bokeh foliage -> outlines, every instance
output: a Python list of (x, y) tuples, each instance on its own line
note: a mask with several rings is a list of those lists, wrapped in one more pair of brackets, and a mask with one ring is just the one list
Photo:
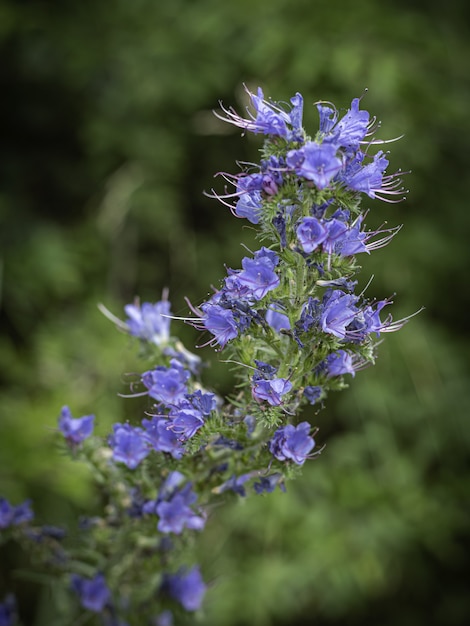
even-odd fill
[[(228, 4), (212, 0), (138, 0), (17, 2), (0, 0), (0, 161), (0, 206), (2, 263), (0, 361), (1, 367), (0, 492), (15, 502), (30, 496), (41, 522), (67, 521), (96, 505), (88, 477), (56, 454), (52, 432), (61, 406), (69, 403), (75, 415), (96, 412), (103, 437), (114, 420), (125, 420), (138, 406), (115, 395), (127, 388), (123, 373), (141, 370), (134, 345), (99, 314), (95, 303), (102, 301), (117, 314), (136, 295), (154, 302), (168, 285), (175, 314), (186, 313), (185, 294), (196, 304), (224, 274), (224, 264), (237, 268), (243, 252), (239, 242), (252, 243), (251, 231), (201, 192), (221, 183), (212, 177), (216, 171), (235, 171), (234, 160), (255, 160), (259, 143), (227, 128), (211, 114), (220, 99), (239, 108), (245, 105), (241, 84), (260, 85), (276, 99), (287, 99), (297, 90), (305, 96), (307, 127), (317, 125), (314, 101), (327, 98), (344, 108), (368, 86), (363, 106), (383, 119), (383, 137), (406, 136), (391, 147), (391, 167), (413, 171), (404, 180), (411, 190), (406, 203), (391, 206), (371, 201), (367, 225), (406, 224), (390, 247), (364, 259), (365, 275), (376, 275), (368, 292), (381, 298), (396, 292), (396, 317), (427, 306), (401, 333), (385, 339), (376, 368), (359, 374), (350, 387), (312, 418), (328, 448), (287, 491), (215, 510), (199, 546), (204, 572), (215, 581), (204, 621), (209, 624), (346, 623), (461, 625), (470, 609), (463, 587), (466, 549), (470, 546), (468, 499), (469, 424), (468, 241), (470, 222), (466, 176), (470, 135), (469, 8), (463, 0), (447, 3), (410, 1), (242, 0)], [(47, 587), (34, 606), (24, 609), (25, 624), (52, 624)], [(228, 390), (230, 371), (205, 350), (208, 382)], [(0, 596), (8, 583), (27, 594), (10, 570), (20, 555), (9, 553), (0, 564)], [(189, 347), (201, 338), (183, 324), (180, 333)]]

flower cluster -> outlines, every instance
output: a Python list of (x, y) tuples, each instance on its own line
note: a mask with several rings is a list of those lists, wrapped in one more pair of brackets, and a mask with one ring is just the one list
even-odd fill
[[(329, 393), (346, 387), (345, 378), (374, 362), (376, 345), (382, 333), (398, 330), (409, 318), (397, 321), (382, 312), (391, 300), (374, 300), (356, 292), (357, 254), (368, 254), (390, 243), (400, 227), (367, 231), (360, 205), (361, 195), (393, 202), (402, 196), (398, 173), (387, 175), (388, 157), (380, 150), (373, 154), (378, 126), (355, 98), (343, 116), (330, 103), (318, 102), (319, 128), (311, 138), (302, 126), (303, 98), (297, 92), (288, 105), (270, 102), (259, 88), (256, 94), (248, 92), (252, 107), (246, 118), (223, 106), (220, 118), (244, 130), (265, 136), (260, 165), (246, 164), (238, 174), (222, 174), (233, 190), (222, 195), (212, 192), (236, 217), (248, 220), (257, 229), (260, 247), (241, 260), (241, 269), (229, 269), (220, 287), (184, 320), (203, 333), (205, 345), (216, 347), (236, 369), (236, 392), (225, 401), (204, 387), (201, 377), (201, 359), (187, 350), (171, 333), (172, 314), (167, 291), (158, 303), (128, 303), (124, 322), (101, 305), (101, 311), (123, 331), (139, 340), (149, 365), (126, 396), (147, 398), (145, 414), (124, 423), (116, 423), (104, 441), (93, 435), (94, 415), (73, 418), (68, 406), (62, 409), (58, 427), (69, 453), (89, 463), (102, 488), (106, 504), (104, 515), (81, 521), (83, 561), (63, 559), (63, 570), (70, 573), (69, 584), (80, 604), (105, 626), (130, 626), (145, 623), (169, 626), (179, 611), (200, 611), (206, 588), (198, 565), (187, 566), (188, 536), (203, 530), (215, 499), (272, 492), (300, 471), (302, 465), (322, 452), (315, 439), (318, 429), (297, 418), (304, 406), (321, 406)], [(0, 530), (21, 525), (33, 518), (27, 502), (15, 507), (0, 498)], [(55, 537), (53, 527), (43, 527), (37, 538)], [(9, 625), (11, 603), (0, 605)]]

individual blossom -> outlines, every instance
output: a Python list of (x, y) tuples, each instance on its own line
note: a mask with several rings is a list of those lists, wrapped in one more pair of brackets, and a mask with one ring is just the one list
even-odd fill
[(208, 392), (204, 392), (199, 389), (194, 392), (186, 396), (187, 399), (193, 407), (205, 416), (209, 416), (212, 411), (216, 410), (217, 406), (217, 399), (215, 394)]
[(276, 288), (280, 283), (280, 279), (274, 271), (274, 267), (278, 264), (278, 258), (275, 253), (265, 248), (263, 248), (255, 253), (255, 258), (251, 259), (246, 256), (242, 261), (243, 270), (237, 275), (239, 283), (247, 287), (250, 291), (250, 296), (256, 300), (261, 300), (270, 291)]
[(162, 587), (168, 592), (170, 596), (179, 602), (186, 611), (195, 611), (200, 608), (207, 588), (202, 578), (199, 568), (196, 566), (189, 571), (182, 569), (176, 574), (166, 576)]
[(303, 100), (302, 96), (298, 93), (291, 99), (292, 108), (290, 112), (286, 112), (279, 104), (265, 100), (262, 89), (259, 87), (256, 94), (252, 93), (245, 87), (255, 111), (255, 115), (248, 111), (249, 119), (245, 119), (238, 115), (232, 108), (226, 109), (222, 107), (225, 117), (216, 113), (219, 118), (225, 121), (247, 130), (256, 134), (261, 134), (279, 136), (289, 139), (299, 140), (301, 136), (302, 125)]
[(300, 222), (296, 230), (297, 238), (304, 252), (309, 253), (313, 252), (326, 238), (328, 234), (328, 232), (324, 225), (317, 219), (313, 217), (305, 217)]
[(126, 305), (124, 309), (128, 317), (125, 322), (130, 334), (139, 338), (155, 344), (159, 346), (166, 344), (170, 337), (170, 326), (171, 320), (169, 316), (171, 313), (169, 301), (165, 299), (154, 304), (146, 302)]
[(268, 476), (261, 477), (258, 481), (253, 484), (254, 489), (257, 494), (268, 493), (272, 493), (278, 485), (282, 492), (286, 492), (283, 475), (279, 473), (275, 473)]
[(98, 574), (90, 580), (75, 574), (71, 576), (71, 584), (72, 588), (77, 594), (83, 607), (95, 613), (100, 613), (109, 602), (111, 598), (111, 593), (102, 574)]
[(135, 469), (140, 463), (150, 452), (150, 448), (148, 440), (141, 428), (130, 426), (132, 425), (116, 423), (113, 427), (113, 435), (110, 436), (108, 442), (113, 451), (113, 460), (124, 463), (129, 469)]
[(185, 441), (191, 438), (204, 424), (204, 418), (202, 413), (189, 402), (185, 402), (177, 406), (172, 408), (168, 418), (169, 420), (169, 427), (173, 431), (180, 441)]
[(27, 500), (16, 506), (11, 505), (5, 498), (1, 497), (0, 500), (0, 529), (5, 529), (11, 526), (17, 526), (30, 521), (34, 518), (34, 514), (31, 508), (31, 501)]
[(328, 377), (333, 377), (345, 374), (351, 374), (354, 378), (355, 374), (354, 362), (352, 355), (348, 352), (344, 350), (339, 350), (327, 356), (325, 363)]
[(190, 376), (190, 372), (184, 368), (178, 360), (172, 358), (170, 367), (159, 366), (149, 371), (145, 372), (142, 376), (142, 381), (149, 391), (149, 396), (167, 405), (175, 404), (184, 399), (187, 389), (186, 384)]
[(290, 424), (276, 430), (270, 444), (270, 450), (274, 457), (280, 461), (291, 460), (298, 465), (302, 465), (308, 457), (315, 445), (315, 441), (310, 435), (311, 425), (307, 422), (302, 422), (296, 427)]
[(308, 402), (313, 405), (321, 398), (322, 394), (322, 387), (320, 386), (306, 386), (304, 389), (304, 395)]
[(292, 389), (292, 384), (289, 380), (282, 378), (275, 378), (270, 380), (258, 379), (253, 381), (252, 394), (254, 399), (258, 402), (267, 401), (272, 406), (277, 406), (282, 404), (282, 397)]
[(247, 473), (239, 476), (238, 477), (234, 474), (226, 481), (221, 485), (213, 489), (213, 493), (221, 494), (227, 491), (232, 491), (242, 497), (246, 497), (246, 489), (244, 484), (253, 477), (251, 473)]
[(154, 416), (150, 420), (146, 419), (141, 420), (146, 439), (155, 451), (169, 453), (173, 458), (180, 459), (184, 453), (184, 449), (178, 436), (171, 428), (171, 422), (166, 418)]
[(325, 222), (325, 226), (327, 233), (322, 243), (323, 250), (328, 254), (332, 254), (335, 250), (335, 245), (336, 247), (338, 241), (341, 241), (347, 232), (347, 226), (341, 219), (333, 218)]
[(357, 297), (351, 294), (346, 294), (340, 290), (328, 290), (325, 295), (322, 302), (322, 308), (320, 316), (320, 322), (322, 330), (326, 333), (331, 334), (341, 339), (345, 339), (347, 332), (347, 327), (352, 323), (358, 312), (356, 305)]
[(157, 499), (149, 501), (143, 505), (143, 512), (146, 514), (153, 514), (159, 517), (157, 528), (160, 532), (167, 533), (181, 534), (185, 528), (196, 530), (202, 530), (205, 524), (205, 517), (195, 513), (191, 506), (195, 504), (197, 500), (196, 494), (192, 491), (192, 487), (190, 483), (186, 484), (182, 489), (178, 488), (184, 477), (178, 472), (173, 472), (162, 488)]
[(344, 257), (351, 256), (361, 253), (369, 253), (369, 249), (367, 245), (367, 239), (372, 235), (360, 230), (363, 217), (359, 216), (350, 227), (343, 232), (333, 243), (333, 248), (334, 252)]
[(319, 190), (326, 188), (343, 166), (341, 159), (336, 156), (337, 152), (337, 148), (333, 145), (329, 144), (319, 144), (315, 142), (307, 142), (301, 149), (288, 151), (286, 162), (288, 167), (294, 170), (297, 175), (308, 180), (312, 181)]
[(334, 107), (327, 106), (323, 103), (318, 103), (317, 108), (320, 118), (320, 131), (323, 143), (330, 143), (351, 150), (358, 150), (361, 141), (373, 131), (373, 124), (370, 124), (370, 117), (368, 112), (359, 110), (360, 99), (356, 98), (352, 101), (350, 109), (338, 122), (338, 112)]
[(89, 415), (78, 418), (73, 418), (70, 410), (68, 406), (64, 406), (62, 409), (58, 424), (60, 431), (66, 440), (70, 447), (74, 447), (79, 445), (87, 438), (92, 435), (95, 417), (94, 415)]
[(288, 316), (281, 312), (276, 305), (270, 305), (266, 312), (265, 318), (270, 327), (278, 333), (282, 330), (290, 330), (291, 326)]
[(373, 158), (372, 162), (364, 165), (363, 161), (364, 155), (361, 153), (357, 154), (355, 158), (342, 173), (340, 179), (346, 186), (356, 191), (365, 193), (372, 198), (376, 198), (379, 192), (387, 192), (388, 184), (390, 180), (388, 177), (384, 182), (384, 173), (388, 165), (388, 160), (384, 155), (383, 151), (379, 151)]
[(203, 316), (202, 321), (203, 327), (209, 331), (214, 337), (214, 343), (218, 343), (222, 349), (231, 339), (233, 339), (238, 336), (238, 329), (233, 312), (229, 309), (223, 307), (219, 305), (209, 302), (202, 305)]

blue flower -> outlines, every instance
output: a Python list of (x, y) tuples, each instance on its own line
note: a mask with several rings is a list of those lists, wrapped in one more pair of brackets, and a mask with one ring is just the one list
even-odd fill
[(135, 469), (145, 457), (149, 454), (150, 450), (148, 439), (144, 434), (141, 428), (135, 428), (127, 424), (116, 423), (113, 427), (114, 434), (109, 437), (109, 444), (113, 451), (113, 459), (124, 464), (131, 469)]
[(152, 417), (152, 420), (143, 419), (142, 424), (145, 433), (145, 437), (155, 451), (165, 452), (170, 454), (174, 459), (180, 459), (184, 453), (184, 449), (178, 437), (171, 428), (171, 422), (168, 418)]
[(221, 485), (214, 489), (214, 493), (220, 494), (226, 491), (231, 491), (245, 498), (246, 494), (246, 490), (243, 484), (252, 478), (252, 474), (248, 473), (238, 476), (238, 477), (234, 474), (226, 481)]
[(17, 612), (16, 611), (16, 602), (15, 598), (11, 593), (5, 597), (3, 602), (0, 603), (0, 626), (14, 626), (16, 619)]
[(278, 104), (265, 100), (262, 89), (259, 87), (256, 95), (252, 93), (245, 87), (257, 116), (248, 111), (251, 119), (245, 119), (238, 115), (232, 108), (226, 109), (221, 107), (227, 117), (219, 116), (222, 119), (239, 127), (250, 131), (257, 134), (261, 134), (279, 136), (294, 140), (299, 140), (301, 136), (301, 130), (303, 107), (303, 97), (298, 93), (291, 99), (292, 109), (290, 114), (283, 110)]
[(300, 149), (289, 151), (286, 158), (287, 165), (295, 171), (297, 175), (307, 179), (313, 181), (316, 187), (321, 190), (328, 186), (330, 182), (343, 167), (341, 159), (336, 156), (337, 150), (336, 146), (329, 144), (319, 144), (315, 142), (309, 142)]
[(245, 218), (255, 225), (259, 223), (261, 215), (261, 195), (260, 191), (256, 190), (255, 191), (247, 192), (241, 194), (235, 206), (234, 212), (237, 217)]
[(342, 240), (347, 232), (348, 228), (346, 224), (343, 221), (336, 218), (332, 218), (332, 219), (325, 222), (325, 226), (327, 231), (327, 235), (323, 241), (323, 250), (329, 254), (333, 253), (338, 242)]
[(169, 595), (179, 602), (186, 611), (195, 611), (200, 608), (206, 591), (206, 586), (202, 578), (199, 568), (195, 565), (191, 570), (187, 571), (183, 569), (174, 575), (166, 575), (164, 582), (163, 587), (168, 591)]
[(203, 326), (214, 335), (214, 341), (222, 347), (224, 347), (228, 341), (237, 337), (238, 333), (237, 325), (232, 311), (219, 305), (209, 302), (201, 306), (204, 313)]
[(359, 216), (348, 230), (346, 230), (342, 236), (338, 237), (334, 243), (334, 252), (345, 257), (354, 255), (365, 252), (369, 254), (369, 250), (365, 242), (367, 241), (368, 235), (366, 232), (360, 231), (363, 217)]
[(304, 252), (309, 253), (313, 252), (326, 238), (328, 234), (328, 232), (324, 225), (317, 219), (313, 217), (306, 217), (301, 220), (296, 231), (299, 242)]
[(205, 416), (209, 416), (211, 412), (215, 410), (217, 406), (217, 401), (216, 396), (212, 393), (205, 393), (198, 389), (193, 393), (186, 396), (194, 408), (201, 412)]
[(338, 115), (337, 110), (321, 104), (316, 105), (320, 116), (320, 130), (323, 135), (322, 140), (326, 143), (333, 143), (334, 145), (343, 147), (347, 149), (354, 150), (358, 148), (360, 143), (366, 136), (370, 130), (369, 119), (369, 113), (366, 111), (360, 111), (359, 108), (360, 99), (356, 98), (351, 102), (351, 107), (338, 123)]
[(70, 410), (68, 406), (64, 406), (61, 411), (61, 415), (58, 423), (59, 429), (65, 438), (68, 444), (73, 447), (78, 445), (91, 435), (93, 431), (95, 416), (93, 415), (84, 416), (79, 418), (73, 418)]
[(314, 405), (320, 398), (322, 394), (322, 387), (320, 386), (308, 386), (304, 388), (304, 395), (310, 404)]
[(150, 342), (160, 345), (167, 343), (170, 336), (169, 332), (171, 320), (169, 317), (164, 317), (170, 315), (170, 304), (166, 299), (153, 304), (145, 302), (141, 306), (138, 304), (129, 304), (123, 307), (128, 317), (126, 323), (130, 334)]
[(169, 426), (176, 435), (180, 441), (185, 441), (191, 438), (204, 424), (204, 419), (202, 413), (191, 405), (188, 401), (178, 406), (173, 408), (169, 416)]
[(192, 490), (190, 482), (182, 489), (178, 489), (178, 487), (184, 479), (184, 476), (178, 472), (172, 472), (161, 490), (157, 499), (145, 503), (143, 507), (143, 512), (147, 514), (156, 514), (159, 518), (157, 529), (164, 533), (170, 533), (180, 534), (186, 528), (197, 530), (203, 530), (205, 523), (205, 517), (196, 514), (191, 507), (197, 500), (196, 494)]
[(0, 498), (0, 529), (5, 529), (11, 526), (16, 526), (30, 521), (34, 518), (34, 514), (31, 508), (31, 501), (26, 499), (22, 504), (15, 506), (11, 505), (5, 498)]
[(372, 162), (364, 166), (362, 162), (364, 155), (360, 154), (356, 155), (356, 159), (346, 169), (341, 176), (341, 180), (350, 188), (356, 191), (366, 193), (369, 197), (373, 198), (377, 197), (377, 193), (381, 191), (385, 191), (384, 186), (383, 174), (388, 164), (387, 158), (383, 156), (383, 151), (379, 151), (374, 157)]
[(142, 382), (148, 388), (150, 396), (158, 401), (168, 405), (174, 404), (184, 399), (187, 390), (186, 383), (190, 376), (190, 372), (185, 369), (176, 359), (172, 359), (170, 368), (160, 366), (146, 372), (142, 376)]
[(252, 394), (254, 399), (259, 402), (266, 401), (272, 406), (276, 406), (282, 404), (282, 396), (288, 393), (292, 388), (292, 384), (289, 380), (282, 378), (277, 378), (270, 380), (265, 380), (261, 379), (257, 380), (253, 380)]
[(259, 481), (254, 483), (253, 487), (256, 493), (259, 494), (266, 492), (267, 493), (272, 493), (277, 485), (284, 493), (286, 490), (283, 480), (284, 479), (283, 474), (275, 473), (265, 477), (261, 477)]
[(274, 289), (280, 284), (280, 280), (274, 271), (274, 267), (277, 265), (279, 260), (275, 252), (263, 248), (255, 253), (255, 257), (252, 259), (245, 257), (242, 261), (243, 270), (237, 275), (238, 282), (250, 290), (250, 296), (257, 300), (261, 300), (270, 291)]
[(321, 327), (325, 333), (331, 334), (341, 339), (345, 338), (347, 333), (346, 328), (354, 319), (358, 312), (355, 302), (357, 301), (357, 297), (350, 294), (346, 294), (339, 290), (329, 290), (325, 295), (322, 303), (323, 307), (320, 316)]
[(326, 363), (327, 372), (329, 377), (339, 376), (345, 374), (350, 374), (354, 377), (355, 375), (354, 362), (351, 354), (344, 350), (338, 350), (338, 351), (327, 356), (325, 363)]
[(71, 575), (71, 585), (73, 590), (78, 594), (81, 603), (83, 607), (99, 614), (110, 600), (111, 596), (110, 591), (102, 574), (97, 574), (94, 578), (89, 579), (76, 575)]
[(278, 333), (282, 330), (288, 330), (291, 328), (289, 318), (283, 313), (281, 311), (277, 310), (276, 305), (273, 304), (267, 309), (265, 317), (267, 323)]
[(160, 519), (157, 526), (158, 530), (165, 533), (173, 532), (180, 535), (184, 528), (196, 530), (203, 530), (205, 523), (204, 518), (195, 514), (191, 508), (186, 504), (187, 500), (183, 495), (177, 494), (169, 502), (163, 501), (157, 505), (155, 510)]
[(314, 439), (309, 435), (311, 427), (308, 422), (302, 422), (296, 427), (289, 424), (277, 430), (270, 442), (270, 450), (275, 458), (282, 461), (291, 460), (298, 465), (302, 465), (308, 457), (315, 444)]

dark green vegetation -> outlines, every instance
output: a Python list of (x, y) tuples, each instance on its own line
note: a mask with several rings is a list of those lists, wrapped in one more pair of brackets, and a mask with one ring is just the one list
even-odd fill
[[(363, 259), (365, 269), (376, 276), (367, 293), (380, 299), (396, 292), (394, 312), (396, 319), (426, 305), (426, 310), (381, 346), (376, 368), (358, 374), (350, 389), (332, 398), (323, 412), (309, 416), (328, 448), (318, 460), (306, 465), (301, 479), (288, 485), (288, 493), (256, 498), (215, 511), (199, 545), (204, 578), (215, 581), (204, 624), (269, 624), (461, 626), (467, 621), (470, 608), (463, 581), (470, 542), (468, 499), (470, 434), (468, 240), (468, 146), (470, 142), (469, 9), (467, 3), (414, 2), (251, 0), (224, 3), (214, 0), (140, 0), (15, 2), (0, 0), (0, 234), (2, 250), (0, 492), (15, 504), (31, 496), (40, 523), (68, 523), (97, 505), (86, 474), (56, 455), (53, 432), (61, 406), (68, 403), (75, 415), (96, 413), (99, 433), (106, 436), (112, 421), (128, 419), (143, 407), (138, 401), (121, 401), (115, 393), (127, 390), (122, 373), (142, 369), (133, 344), (97, 312), (96, 303), (102, 301), (117, 314), (136, 295), (154, 302), (168, 285), (175, 314), (186, 314), (185, 294), (196, 304), (225, 273), (224, 264), (237, 268), (244, 253), (239, 242), (251, 243), (250, 230), (201, 192), (222, 183), (212, 178), (214, 171), (236, 171), (235, 160), (254, 161), (261, 144), (218, 122), (211, 113), (219, 99), (242, 110), (242, 81), (281, 101), (301, 90), (306, 100), (305, 127), (316, 127), (314, 101), (327, 98), (345, 107), (368, 86), (363, 106), (383, 120), (382, 137), (406, 136), (391, 146), (391, 169), (413, 170), (404, 180), (411, 190), (405, 203), (393, 205), (370, 201), (369, 226), (406, 224), (389, 247)], [(7, 586), (17, 591), (25, 624), (54, 625), (47, 586), (41, 594), (11, 571), (24, 565), (25, 556), (7, 546), (0, 560), (0, 597)], [(202, 354), (214, 363), (207, 373), (208, 384), (230, 389), (230, 371), (206, 348)], [(188, 346), (202, 340), (193, 330), (181, 324), (181, 334)]]

